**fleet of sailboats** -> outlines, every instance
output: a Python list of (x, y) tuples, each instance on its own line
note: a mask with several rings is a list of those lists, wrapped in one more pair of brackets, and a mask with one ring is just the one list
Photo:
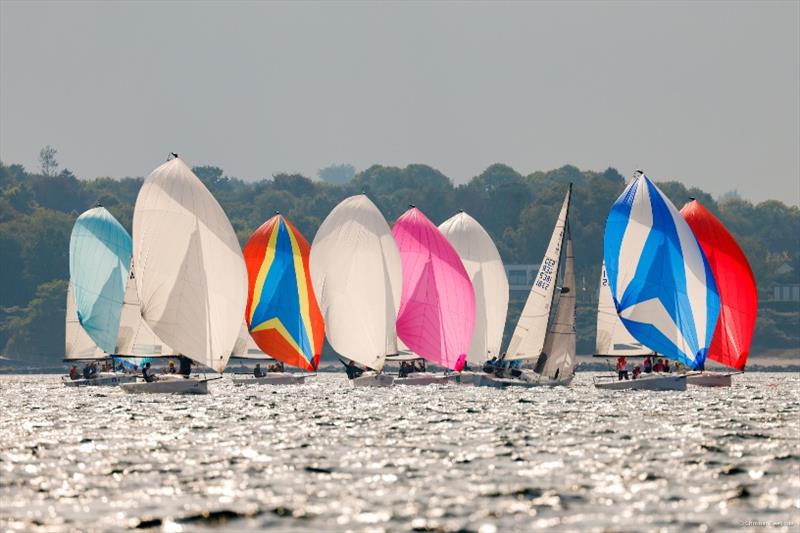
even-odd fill
[[(500, 255), (488, 232), (464, 211), (436, 226), (413, 205), (390, 228), (380, 210), (363, 194), (344, 199), (324, 219), (311, 245), (291, 223), (278, 213), (256, 230), (242, 251), (228, 218), (215, 198), (176, 154), (146, 178), (134, 207), (133, 237), (100, 205), (78, 217), (70, 243), (70, 284), (67, 295), (65, 361), (126, 357), (184, 357), (222, 374), (230, 358), (282, 362), (306, 372), (318, 369), (324, 338), (338, 354), (354, 387), (456, 382), (501, 388), (570, 385), (576, 368), (576, 282), (573, 245), (569, 221), (573, 186), (568, 187), (544, 256), (506, 350), (500, 351), (509, 301), (509, 285)], [(689, 373), (596, 379), (597, 388), (683, 390), (687, 383), (711, 386), (730, 385), (732, 373), (744, 369), (755, 323), (757, 299), (755, 282), (746, 257), (720, 221), (694, 199), (680, 210), (639, 170), (611, 208), (606, 227), (597, 312), (596, 356), (632, 357), (656, 354), (684, 364)], [(208, 378), (190, 377), (188, 372), (131, 382), (131, 376), (97, 376), (96, 384), (119, 384), (125, 392), (208, 393)], [(419, 357), (445, 370), (446, 374), (419, 373), (394, 375), (384, 371), (387, 360), (403, 364)], [(301, 384), (307, 375), (280, 371), (233, 380), (237, 384)], [(729, 366), (734, 372), (704, 372), (706, 358)]]

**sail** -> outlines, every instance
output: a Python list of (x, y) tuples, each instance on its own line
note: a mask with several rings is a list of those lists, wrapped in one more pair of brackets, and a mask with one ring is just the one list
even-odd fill
[(175, 158), (155, 169), (144, 182), (136, 201), (133, 224), (137, 289), (141, 300), (142, 315), (155, 334), (177, 352), (218, 371), (223, 370), (239, 333), (247, 297), (247, 277), (240, 247), (232, 227), (221, 206), (182, 160)]
[(114, 353), (132, 250), (131, 238), (126, 230), (105, 208), (98, 206), (83, 213), (76, 221), (73, 227), (70, 239), (70, 278), (73, 288), (78, 320), (97, 346), (106, 353)]
[(115, 351), (115, 355), (134, 357), (164, 356), (175, 355), (174, 351), (156, 336), (143, 318), (141, 312), (141, 304), (137, 292), (135, 275), (132, 268), (126, 287)]
[(604, 242), (604, 257), (613, 299), (618, 313), (628, 331), (644, 345), (667, 357), (680, 362), (691, 368), (701, 368), (706, 357), (719, 312), (719, 297), (709, 265), (689, 226), (666, 196), (642, 172), (638, 173), (613, 205), (606, 224)]
[(566, 247), (563, 281), (557, 304), (555, 316), (550, 327), (543, 351), (542, 358), (537, 365), (540, 374), (551, 379), (564, 378), (572, 374), (576, 364), (576, 288), (574, 266), (573, 243), (569, 233), (569, 226), (567, 226)]
[(281, 215), (276, 214), (255, 231), (244, 248), (244, 254), (248, 278), (248, 294), (245, 315), (249, 330), (257, 345), (266, 353), (290, 365), (307, 370), (315, 370), (318, 365), (324, 340), (324, 323), (312, 286), (309, 265), (310, 246), (300, 232)]
[(642, 356), (655, 353), (643, 345), (628, 332), (618, 315), (614, 304), (609, 286), (607, 274), (604, 261), (601, 270), (598, 305), (595, 355), (618, 356)]
[(399, 253), (389, 227), (380, 211), (364, 194), (346, 198), (334, 208), (320, 226), (311, 246), (310, 263), (313, 285), (324, 319), (328, 341), (334, 350), (343, 356), (358, 363), (377, 370), (383, 369), (386, 355), (397, 353), (395, 323), (400, 300), (402, 273)]
[(105, 353), (101, 350), (89, 336), (80, 324), (73, 295), (72, 283), (70, 282), (67, 292), (65, 323), (65, 349), (64, 360), (73, 360), (103, 359), (107, 357)]
[(241, 329), (233, 350), (231, 356), (236, 358), (245, 359), (272, 360), (274, 359), (263, 352), (258, 346), (248, 330), (247, 322), (243, 321)]
[(530, 359), (538, 358), (544, 347), (560, 262), (561, 253), (571, 197), (571, 184), (566, 194), (547, 249), (530, 291), (525, 305), (521, 313), (505, 355), (505, 360)]
[(758, 296), (754, 277), (746, 257), (732, 236), (718, 219), (696, 200), (692, 200), (679, 211), (692, 230), (706, 256), (716, 284), (720, 300), (720, 309), (719, 316), (708, 353), (708, 358), (739, 370), (745, 369), (756, 321)]
[(469, 277), (456, 251), (441, 232), (417, 209), (412, 207), (395, 222), (392, 231), (400, 253), (403, 278), (402, 297), (396, 325), (398, 335), (413, 352), (438, 365), (452, 369), (460, 369), (464, 362), (470, 345), (475, 324), (475, 297)]
[(492, 239), (483, 227), (468, 214), (461, 212), (441, 224), (439, 228), (458, 253), (474, 288), (476, 311), (476, 321), (467, 359), (472, 364), (481, 365), (488, 359), (499, 356), (508, 307), (509, 295), (509, 286), (507, 276), (499, 253)]

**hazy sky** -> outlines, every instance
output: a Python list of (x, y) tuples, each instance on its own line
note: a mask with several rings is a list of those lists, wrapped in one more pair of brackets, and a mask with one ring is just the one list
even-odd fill
[(677, 179), (718, 194), (734, 188), (752, 200), (775, 198), (800, 203), (800, 2), (617, 3), (268, 3), (14, 2), (0, 0), (0, 159), (36, 169), (39, 149), (47, 143), (57, 148), (59, 161), (81, 177), (145, 175), (175, 150), (190, 164), (212, 164), (249, 181), (287, 170), (312, 176), (327, 164), (347, 162), (361, 169), (375, 163), (392, 165), (426, 162), (461, 183), (498, 161), (525, 173), (569, 164), (600, 171), (611, 165), (627, 176), (639, 166), (656, 180)]

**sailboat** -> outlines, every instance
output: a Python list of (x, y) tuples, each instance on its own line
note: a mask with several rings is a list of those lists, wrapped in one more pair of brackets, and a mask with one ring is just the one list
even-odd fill
[(688, 381), (689, 385), (710, 386), (730, 386), (733, 374), (744, 370), (748, 357), (756, 321), (758, 297), (754, 276), (745, 255), (733, 237), (719, 220), (698, 201), (693, 198), (679, 212), (689, 225), (704, 253), (714, 277), (720, 300), (720, 313), (708, 352), (707, 358), (732, 368), (735, 372), (705, 372), (689, 374)]
[[(633, 179), (613, 205), (606, 224), (604, 240), (604, 257), (609, 285), (617, 313), (629, 333), (643, 345), (665, 357), (677, 361), (691, 369), (702, 368), (719, 315), (719, 296), (709, 264), (691, 229), (672, 203), (641, 171), (637, 171)], [(595, 380), (596, 387), (613, 389), (650, 388), (646, 379), (612, 380)], [(680, 390), (686, 387), (685, 379), (676, 378), (671, 389)]]
[[(185, 163), (176, 156), (154, 170), (145, 180), (136, 201), (133, 220), (133, 255), (137, 269), (136, 282), (143, 318), (155, 334), (179, 354), (222, 373), (238, 337), (247, 297), (247, 276), (241, 250), (233, 229), (221, 206)], [(157, 381), (121, 385), (123, 390), (130, 393), (159, 392), (208, 393), (207, 379), (184, 379), (171, 376), (165, 376)]]
[[(486, 375), (481, 378), (479, 385), (497, 387), (520, 386), (524, 387), (568, 385), (573, 378), (576, 358), (575, 319), (575, 283), (573, 249), (568, 222), (572, 188), (570, 184), (561, 207), (550, 241), (505, 354), (501, 359), (505, 361), (528, 361), (534, 364), (533, 371), (499, 368), (495, 365), (486, 367), (495, 375)], [(564, 247), (566, 251), (561, 288), (557, 291), (558, 276), (562, 265), (561, 258)], [(551, 312), (553, 304), (558, 299), (554, 316)]]
[[(435, 225), (416, 207), (412, 206), (395, 222), (392, 230), (401, 258), (403, 281), (401, 302), (396, 324), (398, 336), (410, 350), (427, 361), (451, 370), (461, 371), (465, 365), (475, 325), (475, 297), (471, 281), (457, 252)], [(431, 376), (411, 375), (406, 378), (406, 384), (429, 384)], [(442, 376), (443, 382), (448, 380), (447, 376)]]
[[(65, 361), (103, 360), (116, 350), (117, 341), (132, 250), (131, 239), (127, 232), (106, 209), (99, 205), (80, 215), (73, 226), (70, 239), (70, 282), (67, 295)], [(103, 385), (117, 385), (124, 376), (109, 372), (98, 372), (87, 378), (64, 380), (66, 386)]]
[[(263, 352), (284, 363), (308, 371), (317, 371), (324, 340), (324, 322), (313, 290), (309, 269), (309, 244), (300, 232), (280, 214), (276, 214), (255, 231), (244, 248), (244, 255), (248, 276), (248, 293), (245, 318), (249, 334)], [(247, 383), (271, 384), (304, 382), (305, 376), (282, 372), (269, 372), (263, 377), (255, 377)]]
[(395, 378), (382, 372), (387, 355), (398, 353), (395, 323), (400, 300), (402, 276), (400, 256), (388, 224), (379, 210), (364, 194), (346, 198), (336, 206), (321, 224), (312, 243), (309, 261), (312, 283), (324, 320), (328, 342), (339, 355), (346, 358), (353, 387), (375, 386), (391, 386)]
[[(467, 353), (467, 364), (480, 370), (488, 359), (499, 356), (508, 307), (509, 295), (509, 283), (500, 255), (492, 239), (486, 231), (473, 217), (462, 211), (441, 224), (439, 228), (457, 252), (471, 281), (475, 295), (476, 319), (471, 343)], [(456, 373), (456, 381), (462, 383), (471, 383), (482, 373), (471, 371)]]

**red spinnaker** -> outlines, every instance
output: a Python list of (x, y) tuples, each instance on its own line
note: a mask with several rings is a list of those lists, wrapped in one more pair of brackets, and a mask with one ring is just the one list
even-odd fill
[(698, 241), (708, 261), (716, 282), (720, 298), (720, 314), (709, 350), (708, 358), (739, 370), (744, 369), (748, 357), (757, 315), (757, 291), (754, 277), (746, 257), (732, 236), (718, 219), (695, 199), (684, 205), (680, 212), (689, 225)]

